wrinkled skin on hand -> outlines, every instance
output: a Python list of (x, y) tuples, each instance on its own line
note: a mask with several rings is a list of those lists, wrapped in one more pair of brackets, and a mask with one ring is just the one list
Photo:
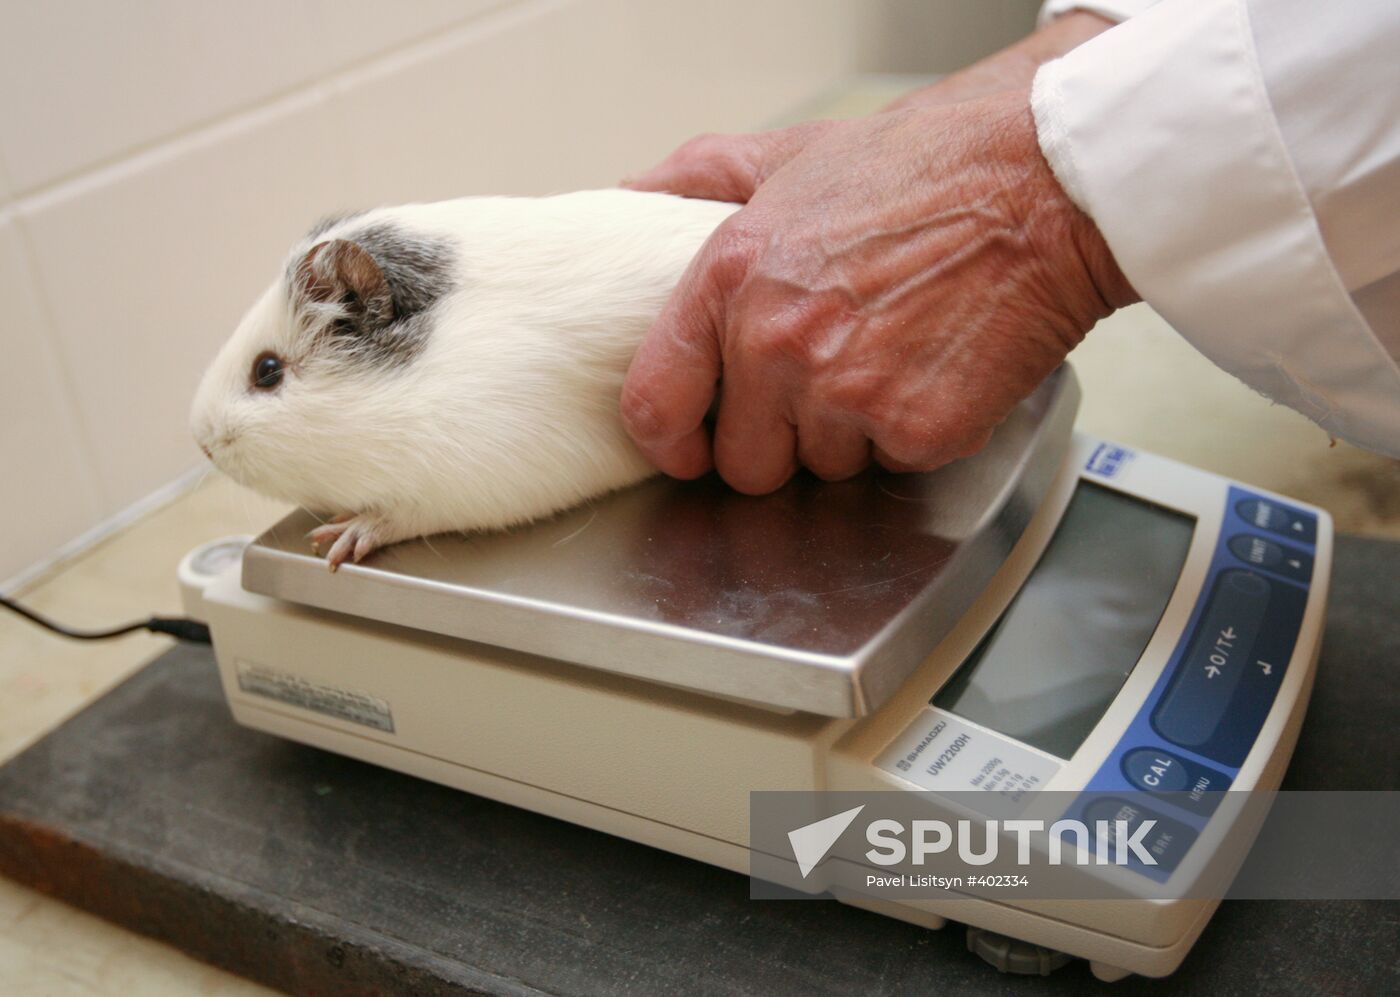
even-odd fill
[[(911, 107), (856, 121), (813, 123), (758, 136), (704, 137), (683, 147), (631, 186), (748, 202), (716, 231), (694, 261), (634, 358), (622, 395), (623, 420), (642, 451), (664, 472), (688, 479), (715, 467), (738, 490), (760, 494), (780, 487), (801, 463), (828, 480), (849, 477), (874, 460), (893, 470), (932, 469), (982, 448), (992, 431), (1065, 357), (1099, 318), (1136, 299), (1091, 221), (1068, 200), (1040, 153), (1025, 90), (1011, 90), (954, 104)], [(720, 404), (712, 440), (704, 418), (717, 396)]]

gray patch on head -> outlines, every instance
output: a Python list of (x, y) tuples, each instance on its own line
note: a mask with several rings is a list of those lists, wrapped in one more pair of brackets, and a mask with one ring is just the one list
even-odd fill
[(361, 245), (372, 256), (383, 272), (392, 294), (396, 316), (410, 316), (429, 309), (451, 290), (455, 255), (448, 240), (405, 231), (389, 223), (378, 223), (341, 236)]
[[(340, 360), (357, 367), (396, 368), (408, 365), (423, 351), (432, 330), (430, 310), (452, 290), (457, 253), (449, 240), (406, 230), (390, 222), (379, 222), (334, 234), (333, 238), (351, 241), (367, 251), (382, 272), (393, 303), (388, 318), (373, 319), (366, 313), (352, 314), (332, 322), (325, 330), (328, 352)], [(307, 237), (311, 243), (355, 214), (323, 223)], [(295, 258), (287, 275), (292, 279), (297, 262)]]

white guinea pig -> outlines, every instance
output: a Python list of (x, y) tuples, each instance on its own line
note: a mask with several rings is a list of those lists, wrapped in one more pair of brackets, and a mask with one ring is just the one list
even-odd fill
[(484, 197), (378, 209), (320, 225), (292, 251), (280, 275), (248, 312), (205, 374), (192, 405), (193, 437), (218, 468), (258, 491), (334, 517), (310, 535), (333, 569), (387, 544), (438, 532), (499, 528), (542, 517), (652, 474), (621, 425), (620, 388), (633, 353), (699, 246), (737, 206), (651, 193), (607, 189), (542, 198)]

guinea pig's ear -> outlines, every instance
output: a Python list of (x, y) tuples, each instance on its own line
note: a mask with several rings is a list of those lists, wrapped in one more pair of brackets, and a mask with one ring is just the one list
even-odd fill
[(346, 310), (344, 329), (372, 330), (392, 322), (395, 316), (392, 292), (382, 270), (370, 253), (357, 243), (342, 238), (315, 244), (305, 255), (294, 270), (293, 291), (304, 300), (324, 304), (338, 304)]

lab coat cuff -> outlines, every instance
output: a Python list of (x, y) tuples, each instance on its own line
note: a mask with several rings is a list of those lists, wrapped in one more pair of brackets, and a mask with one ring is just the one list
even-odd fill
[(1140, 295), (1202, 353), (1265, 395), (1298, 410), (1335, 435), (1379, 452), (1400, 456), (1400, 370), (1360, 314), (1330, 260), (1308, 198), (1294, 170), (1260, 73), (1246, 6), (1236, 0), (1169, 0), (1041, 67), (1032, 87), (1032, 107), (1043, 152), (1065, 191), (1097, 224), (1122, 271)]
[(1084, 10), (1098, 15), (1115, 22), (1120, 22), (1141, 13), (1155, 4), (1160, 0), (1047, 0), (1040, 9), (1037, 20), (1037, 25), (1043, 27), (1058, 17), (1075, 10)]

